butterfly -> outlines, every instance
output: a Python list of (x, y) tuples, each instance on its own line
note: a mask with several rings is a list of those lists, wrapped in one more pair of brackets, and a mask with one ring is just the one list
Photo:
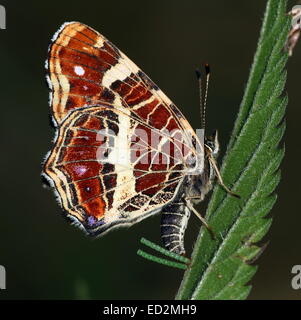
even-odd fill
[(210, 189), (215, 176), (222, 182), (215, 161), (219, 148), (217, 134), (210, 138), (198, 137), (181, 112), (146, 74), (142, 71), (124, 54), (101, 34), (84, 24), (77, 22), (69, 22), (63, 24), (52, 38), (46, 63), (47, 79), (50, 90), (50, 106), (52, 118), (56, 131), (53, 148), (47, 155), (43, 167), (43, 175), (54, 189), (65, 216), (89, 235), (97, 237), (104, 234), (108, 231), (123, 226), (129, 226), (157, 213), (161, 212), (161, 237), (164, 245), (169, 251), (185, 255), (184, 234), (191, 211), (195, 211), (193, 204), (202, 200)]

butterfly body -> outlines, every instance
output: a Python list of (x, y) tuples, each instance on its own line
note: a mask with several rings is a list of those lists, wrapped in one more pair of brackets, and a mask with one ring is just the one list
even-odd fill
[(213, 153), (217, 140), (207, 141), (203, 144), (180, 111), (150, 79), (130, 60), (109, 41), (93, 29), (78, 22), (65, 23), (53, 37), (46, 65), (48, 73), (47, 78), (50, 89), (50, 100), (51, 112), (57, 132), (52, 150), (46, 158), (43, 169), (44, 175), (54, 188), (58, 199), (67, 217), (89, 235), (98, 236), (114, 228), (131, 225), (151, 215), (162, 212), (161, 231), (163, 243), (170, 250), (181, 254), (185, 253), (183, 239), (190, 212), (188, 204), (202, 200), (211, 187), (214, 171), (208, 157)]

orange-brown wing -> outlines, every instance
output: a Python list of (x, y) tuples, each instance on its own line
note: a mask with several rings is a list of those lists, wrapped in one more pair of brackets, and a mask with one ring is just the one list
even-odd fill
[[(44, 171), (46, 175), (55, 186), (60, 201), (68, 216), (78, 223), (89, 233), (97, 235), (114, 226), (133, 223), (159, 211), (163, 206), (175, 198), (183, 181), (191, 168), (202, 172), (202, 148), (194, 132), (182, 114), (153, 82), (131, 61), (112, 44), (92, 28), (77, 22), (71, 22), (63, 25), (55, 35), (49, 50), (49, 57), (46, 65), (48, 69), (48, 82), (51, 89), (51, 108), (58, 132), (54, 147), (45, 162)], [(97, 132), (108, 128), (119, 131), (103, 134), (106, 141), (102, 146), (96, 138)], [(138, 144), (131, 145), (137, 137), (144, 149), (141, 156), (137, 158), (131, 156)], [(125, 165), (119, 163), (118, 157), (108, 158), (104, 155), (116, 153), (127, 159)], [(113, 146), (108, 146), (106, 142), (113, 138)], [(97, 150), (103, 151), (100, 156), (96, 154)]]
[[(88, 26), (78, 22), (64, 23), (53, 38), (49, 50), (49, 57), (46, 64), (48, 71), (48, 82), (51, 90), (50, 100), (53, 117), (58, 126), (70, 111), (80, 108), (100, 104), (105, 104), (118, 109), (126, 109), (134, 115), (151, 126), (160, 130), (165, 129), (169, 131), (176, 129), (182, 129), (186, 137), (187, 142), (193, 150), (199, 142), (192, 128), (179, 110), (166, 96), (138, 67), (117, 48), (103, 36)], [(194, 141), (190, 142), (192, 136)]]

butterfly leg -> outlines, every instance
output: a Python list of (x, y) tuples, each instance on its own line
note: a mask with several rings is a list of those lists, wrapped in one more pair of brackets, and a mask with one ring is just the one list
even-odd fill
[(218, 168), (215, 160), (213, 156), (210, 155), (208, 158), (209, 161), (212, 167), (213, 168), (217, 178), (219, 184), (223, 187), (226, 192), (233, 196), (237, 198), (242, 198), (239, 195), (233, 192), (227, 187), (223, 181), (222, 177)]
[(201, 220), (202, 224), (206, 227), (210, 234), (213, 240), (217, 239), (216, 238), (216, 237), (213, 230), (212, 229), (207, 222), (201, 215), (193, 206), (188, 200), (186, 203), (186, 204), (190, 211), (191, 211)]

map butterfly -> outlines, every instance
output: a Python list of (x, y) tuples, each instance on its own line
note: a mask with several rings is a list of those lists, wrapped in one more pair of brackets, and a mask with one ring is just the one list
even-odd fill
[(215, 161), (218, 151), (217, 135), (202, 141), (179, 110), (166, 96), (139, 68), (106, 38), (88, 26), (78, 22), (69, 22), (62, 25), (53, 37), (46, 63), (47, 79), (50, 90), (50, 103), (52, 119), (56, 130), (53, 148), (47, 155), (43, 167), (43, 175), (54, 189), (65, 216), (89, 235), (99, 236), (112, 229), (122, 226), (129, 226), (161, 211), (161, 237), (164, 245), (168, 250), (180, 254), (185, 254), (184, 243), (184, 234), (191, 211), (196, 212), (193, 206), (196, 202), (201, 201), (212, 186), (213, 179), (216, 175), (222, 185)]

